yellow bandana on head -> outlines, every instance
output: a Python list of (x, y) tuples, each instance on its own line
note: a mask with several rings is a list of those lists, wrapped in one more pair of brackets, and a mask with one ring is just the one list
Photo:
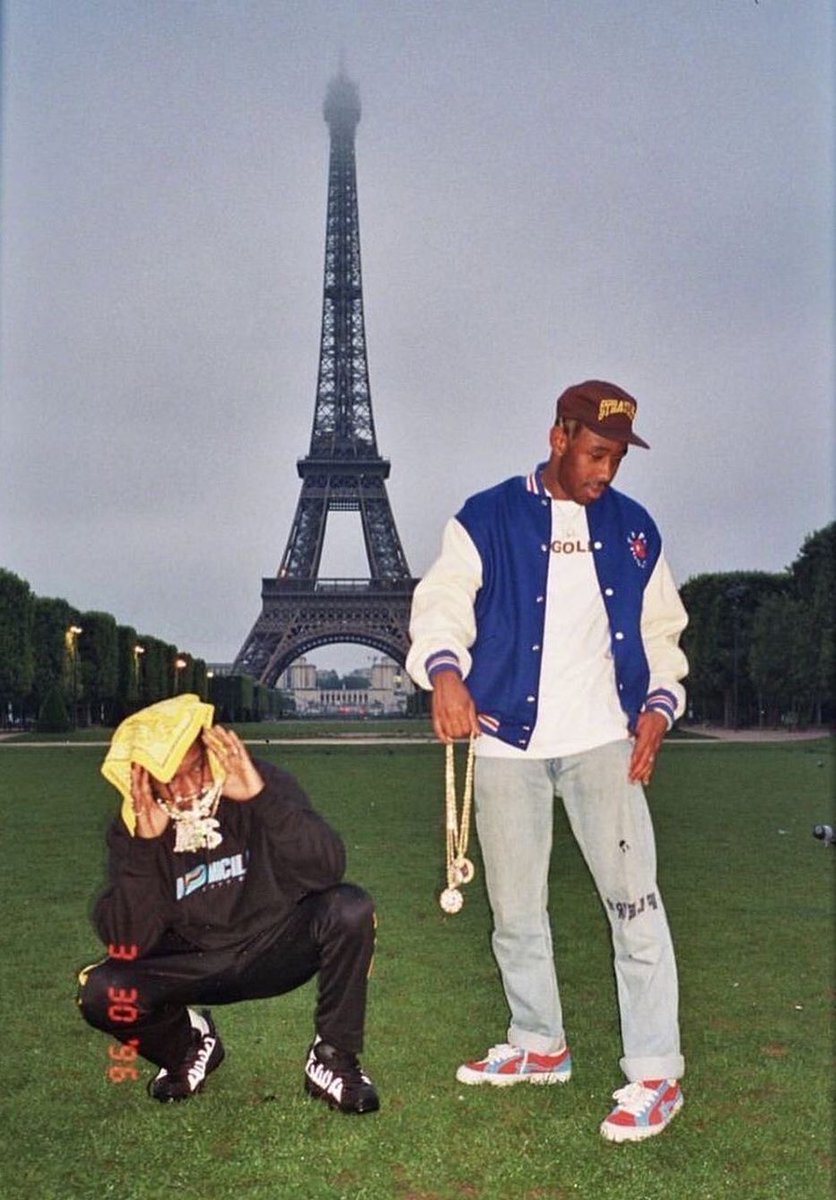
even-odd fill
[[(211, 726), (215, 707), (201, 701), (197, 695), (186, 693), (160, 702), (134, 713), (119, 725), (113, 735), (110, 748), (100, 768), (104, 777), (118, 789), (123, 798), (121, 816), (128, 830), (134, 835), (136, 823), (131, 792), (131, 764), (136, 763), (143, 767), (156, 779), (166, 784), (171, 781), (188, 750), (203, 729)], [(213, 781), (223, 782), (225, 774), (215, 756), (209, 751), (208, 758)]]

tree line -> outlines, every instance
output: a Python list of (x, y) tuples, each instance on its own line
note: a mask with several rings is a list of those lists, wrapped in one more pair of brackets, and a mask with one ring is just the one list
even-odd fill
[(0, 567), (0, 727), (37, 728), (45, 732), (59, 732), (79, 726), (97, 725), (112, 726), (136, 710), (179, 693), (192, 692), (215, 704), (219, 718), (228, 721), (247, 721), (283, 715), (288, 703), (282, 695), (245, 676), (213, 676), (204, 661), (159, 638), (137, 632), (133, 627), (119, 624), (109, 613), (80, 611), (64, 600), (35, 596), (27, 582)]
[(63, 599), (35, 596), (27, 582), (11, 572), (0, 568), (0, 725), (34, 726), (53, 731), (89, 724), (113, 725), (133, 711), (179, 692), (192, 691), (206, 698), (209, 684), (206, 663), (160, 638), (138, 633), (132, 626), (120, 625), (110, 613), (79, 610)]
[(732, 727), (820, 725), (834, 721), (834, 646), (836, 631), (836, 521), (805, 538), (795, 562), (783, 573), (769, 573), (757, 571), (704, 574), (691, 578), (679, 589), (690, 619), (682, 641), (691, 666), (687, 683), (689, 719)]
[[(834, 522), (806, 538), (793, 565), (780, 574), (752, 571), (704, 574), (689, 578), (680, 591), (690, 619), (682, 641), (690, 663), (687, 719), (732, 727), (824, 724), (834, 719), (834, 654), (836, 599), (836, 526)], [(0, 567), (0, 726), (21, 725), (60, 730), (79, 724), (113, 725), (133, 711), (179, 692), (193, 692), (215, 704), (221, 720), (240, 721), (279, 716), (288, 710), (287, 699), (244, 676), (211, 676), (204, 661), (156, 637), (144, 635), (103, 612), (81, 612), (62, 599), (38, 598), (23, 579)]]

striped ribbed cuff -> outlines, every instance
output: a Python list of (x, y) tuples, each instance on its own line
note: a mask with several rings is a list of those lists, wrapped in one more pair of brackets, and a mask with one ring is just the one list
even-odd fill
[(426, 659), (425, 668), (428, 677), (431, 681), (436, 673), (445, 670), (454, 670), (461, 679), (462, 672), (458, 657), (452, 650), (442, 650), (432, 654)]
[(664, 688), (657, 688), (647, 696), (644, 707), (646, 711), (654, 711), (659, 712), (665, 717), (669, 731), (674, 722), (676, 710), (676, 697)]

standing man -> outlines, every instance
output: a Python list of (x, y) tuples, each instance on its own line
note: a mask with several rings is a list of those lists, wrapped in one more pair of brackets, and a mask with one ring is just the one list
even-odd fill
[(571, 1073), (547, 909), (554, 797), (559, 794), (610, 921), (627, 1085), (614, 1092), (616, 1104), (599, 1129), (611, 1141), (639, 1140), (662, 1131), (684, 1102), (678, 1081), (684, 1070), (678, 1030), (678, 987), (672, 942), (657, 882), (654, 835), (642, 785), (649, 784), (665, 733), (683, 710), (686, 660), (677, 643), (687, 619), (664, 556), (657, 526), (643, 507), (610, 486), (630, 445), (648, 447), (633, 430), (637, 402), (616, 385), (592, 380), (569, 388), (559, 397), (548, 462), (470, 498), (446, 527), (440, 556), (414, 591), (407, 667), (417, 684), (431, 691), (434, 732), (443, 743), (477, 734), (475, 778), (476, 822), (494, 925), (492, 943), (510, 1011), (507, 1040), (456, 1071), (461, 1083), (567, 1082)]
[(126, 719), (115, 732), (101, 771), (123, 796), (122, 812), (109, 829), (109, 883), (94, 907), (93, 924), (107, 948), (107, 957), (80, 974), (79, 1004), (86, 1021), (126, 1044), (159, 1068), (149, 1085), (150, 1096), (162, 1102), (183, 1100), (197, 1092), (225, 1055), (209, 1009), (193, 1007), (281, 995), (318, 976), (314, 1039), (307, 1054), (304, 1083), (307, 1093), (344, 1112), (364, 1114), (380, 1108), (376, 1090), (356, 1059), (363, 1042), (367, 980), (374, 947), (373, 901), (361, 888), (342, 881), (346, 855), (340, 838), (313, 809), (294, 778), (269, 763), (253, 760), (237, 734), (212, 724), (213, 708), (188, 693), (151, 706)]

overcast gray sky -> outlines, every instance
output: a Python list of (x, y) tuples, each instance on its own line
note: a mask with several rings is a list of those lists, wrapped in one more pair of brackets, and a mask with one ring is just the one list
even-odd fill
[[(5, 0), (3, 44), (0, 564), (25, 578), (39, 596), (61, 596), (213, 661), (233, 658), (260, 610), (260, 577), (276, 573), (300, 490), (295, 463), (309, 448), (318, 362), (328, 148), (321, 103), (342, 54), (363, 102), (357, 153), (367, 341), (379, 451), (393, 462), (388, 491), (412, 573), (423, 574), (437, 552), (442, 526), (467, 495), (543, 460), (555, 397), (571, 381), (609, 377), (639, 398), (638, 429), (653, 449), (631, 452), (618, 483), (652, 509), (680, 583), (698, 572), (787, 567), (806, 535), (833, 519), (833, 13), (829, 0), (354, 0), (343, 3), (242, 0)], [(322, 574), (367, 575), (357, 515), (341, 514), (330, 523)], [(357, 648), (314, 656), (341, 668), (369, 657)]]

